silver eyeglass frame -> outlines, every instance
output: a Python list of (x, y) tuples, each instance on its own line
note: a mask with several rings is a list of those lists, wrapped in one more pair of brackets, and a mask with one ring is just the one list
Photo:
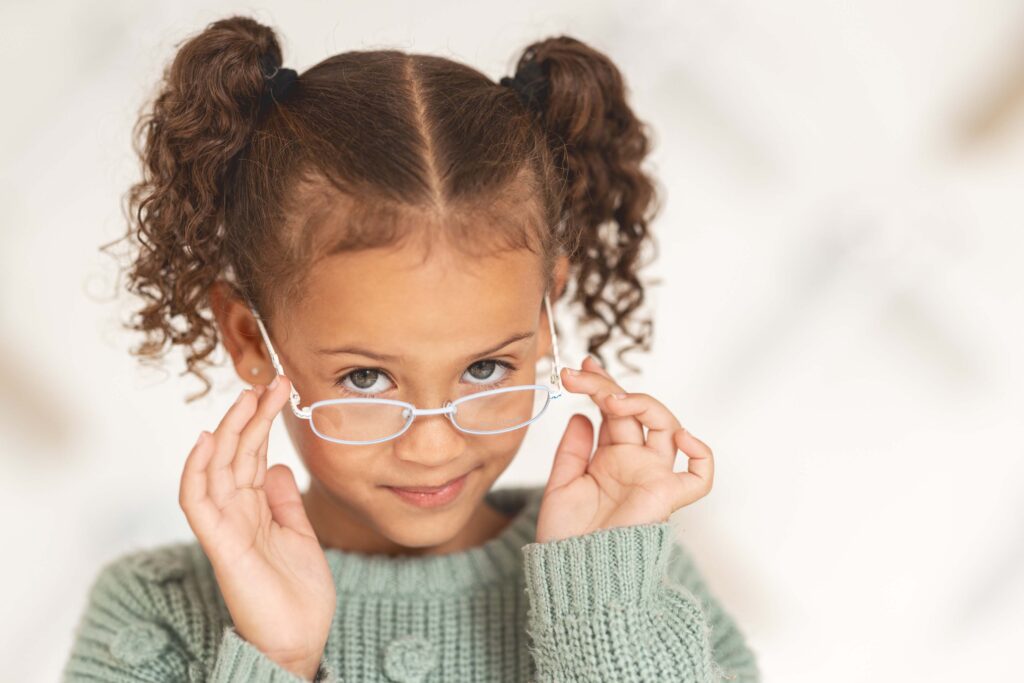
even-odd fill
[[(410, 403), (393, 399), (371, 398), (340, 398), (317, 401), (306, 407), (300, 407), (301, 399), (293, 383), (290, 389), (290, 401), (292, 412), (297, 418), (309, 421), (311, 430), (319, 437), (328, 441), (349, 445), (367, 445), (384, 442), (398, 437), (409, 429), (417, 416), (441, 414), (445, 415), (455, 428), (466, 433), (488, 435), (502, 433), (525, 427), (538, 419), (546, 410), (552, 399), (557, 399), (563, 395), (563, 388), (560, 377), (561, 365), (555, 328), (548, 294), (545, 292), (544, 301), (551, 336), (553, 364), (549, 381), (556, 389), (540, 384), (518, 385), (476, 392), (445, 403), (441, 408), (421, 409)], [(397, 405), (406, 408), (406, 424), (399, 432), (381, 439), (365, 441), (344, 440), (324, 435), (317, 430), (311, 418), (313, 410), (318, 406), (343, 403), (380, 404)], [(483, 396), (527, 389), (547, 391), (547, 398), (541, 410), (530, 420), (519, 425), (494, 431), (469, 430), (457, 424), (454, 415), (460, 403)], [(262, 318), (250, 302), (249, 307), (255, 319), (277, 374), (285, 375)]]

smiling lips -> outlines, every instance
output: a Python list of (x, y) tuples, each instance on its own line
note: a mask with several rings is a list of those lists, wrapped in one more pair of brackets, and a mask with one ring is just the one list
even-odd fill
[(413, 493), (435, 493), (457, 480), (452, 480), (440, 486), (432, 487), (390, 487)]
[(388, 486), (388, 488), (399, 489), (405, 491), (416, 493), (435, 493), (448, 486), (456, 482), (460, 479), (466, 476), (469, 472), (467, 472), (462, 475), (437, 486), (412, 486), (406, 487), (392, 486)]
[(465, 474), (439, 487), (417, 487), (413, 488), (387, 487), (404, 501), (422, 507), (435, 507), (447, 504), (456, 498), (463, 488), (469, 473)]

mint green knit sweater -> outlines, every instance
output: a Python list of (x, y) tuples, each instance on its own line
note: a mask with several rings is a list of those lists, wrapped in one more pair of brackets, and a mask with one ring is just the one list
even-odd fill
[[(358, 554), (327, 548), (326, 555), (337, 585), (337, 607), (316, 681), (334, 682), (387, 681), (391, 683), (485, 681), (543, 682), (606, 681), (752, 682), (760, 680), (755, 657), (728, 613), (715, 601), (686, 551), (675, 541), (670, 522), (615, 528), (541, 544), (534, 542), (542, 487), (508, 487), (489, 491), (488, 502), (514, 518), (497, 537), (467, 551), (416, 558)], [(209, 562), (197, 541), (128, 552), (105, 565), (93, 583), (62, 678), (68, 683), (100, 681), (300, 683), (303, 679), (276, 665), (234, 630)]]

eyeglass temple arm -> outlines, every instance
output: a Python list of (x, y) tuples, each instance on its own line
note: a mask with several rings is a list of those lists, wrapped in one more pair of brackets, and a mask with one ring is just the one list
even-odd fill
[(561, 365), (559, 355), (556, 332), (548, 294), (546, 293), (544, 299), (547, 317), (549, 324), (552, 343), (552, 350), (554, 362), (552, 368), (550, 381), (557, 387), (557, 393), (552, 397), (556, 398), (562, 395), (563, 391), (560, 375)]
[[(285, 374), (270, 340), (262, 318), (256, 310), (254, 306), (250, 305), (250, 308), (256, 320), (273, 365), (276, 371), (280, 376)], [(309, 419), (312, 414), (309, 408), (302, 408), (299, 406), (300, 398), (293, 384), (290, 387), (290, 401), (293, 412), (296, 416), (302, 419)]]

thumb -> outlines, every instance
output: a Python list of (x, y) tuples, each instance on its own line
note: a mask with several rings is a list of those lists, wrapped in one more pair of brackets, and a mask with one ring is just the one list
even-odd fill
[(274, 520), (282, 526), (301, 534), (315, 537), (315, 533), (307, 517), (297, 485), (291, 470), (286, 464), (276, 464), (267, 470), (263, 487)]
[(580, 477), (586, 470), (589, 464), (593, 446), (593, 425), (587, 416), (578, 413), (571, 416), (556, 451), (548, 483), (545, 489), (545, 494), (551, 491), (556, 490), (570, 483)]

